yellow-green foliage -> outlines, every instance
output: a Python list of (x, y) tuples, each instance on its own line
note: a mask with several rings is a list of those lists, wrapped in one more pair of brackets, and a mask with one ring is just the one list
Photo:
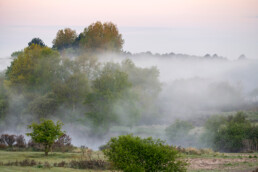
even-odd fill
[(59, 53), (47, 47), (43, 47), (39, 45), (35, 44), (32, 44), (32, 45), (24, 49), (24, 52), (21, 52), (16, 59), (13, 60), (10, 67), (9, 66), (6, 73), (7, 79), (7, 84), (11, 86), (17, 86), (22, 87), (22, 86), (28, 89), (39, 86), (46, 85), (48, 82), (48, 86), (54, 79), (54, 76), (55, 72), (58, 68), (59, 58)]
[(32, 131), (31, 133), (27, 133), (28, 136), (31, 136), (32, 140), (38, 143), (42, 143), (44, 145), (45, 149), (45, 155), (47, 156), (50, 149), (53, 144), (58, 138), (64, 134), (64, 132), (60, 130), (63, 124), (63, 123), (59, 121), (55, 124), (52, 120), (49, 120), (41, 119), (41, 124), (33, 123), (27, 127), (30, 129), (32, 129)]

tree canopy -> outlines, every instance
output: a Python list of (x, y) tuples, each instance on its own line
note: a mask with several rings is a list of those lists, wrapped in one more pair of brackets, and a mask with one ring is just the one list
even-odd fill
[(50, 83), (56, 79), (59, 61), (60, 61), (58, 52), (51, 49), (47, 47), (43, 47), (37, 44), (33, 44), (23, 50), (25, 51), (18, 55), (18, 57), (12, 61), (11, 66), (7, 68), (6, 75), (9, 86), (18, 87), (22, 89), (39, 89), (39, 87), (43, 88), (43, 92), (49, 89)]
[(117, 26), (110, 22), (106, 23), (96, 22), (84, 29), (83, 35), (81, 35), (80, 46), (81, 47), (86, 50), (97, 51), (109, 51), (118, 52), (122, 50), (122, 48), (124, 41), (122, 38), (122, 36), (119, 32)]
[(75, 40), (76, 40), (77, 36), (76, 31), (69, 28), (64, 28), (66, 29), (62, 29), (57, 32), (56, 37), (53, 41), (52, 44), (53, 42), (53, 48), (55, 48), (59, 50), (63, 50), (61, 49), (72, 47)]
[(36, 143), (40, 143), (44, 145), (45, 149), (45, 156), (47, 156), (50, 149), (54, 142), (65, 133), (62, 131), (61, 130), (63, 123), (59, 121), (56, 122), (56, 125), (52, 120), (42, 119), (41, 118), (41, 123), (33, 123), (30, 125), (28, 125), (28, 128), (33, 130), (32, 131), (31, 133), (27, 133), (27, 136), (31, 136), (32, 140), (36, 142)]
[(39, 38), (33, 38), (28, 44), (28, 46), (32, 46), (30, 45), (34, 44), (44, 47), (46, 46), (44, 42)]

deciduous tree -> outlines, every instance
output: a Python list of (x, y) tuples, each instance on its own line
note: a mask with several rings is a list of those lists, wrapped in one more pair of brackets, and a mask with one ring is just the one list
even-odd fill
[(53, 48), (57, 48), (59, 50), (63, 50), (61, 49), (72, 47), (73, 44), (77, 36), (76, 31), (69, 28), (64, 28), (66, 29), (62, 29), (57, 32), (56, 37), (53, 41), (52, 44), (53, 42)]
[(109, 51), (118, 52), (122, 50), (122, 48), (124, 41), (122, 38), (122, 36), (119, 32), (117, 26), (110, 22), (106, 23), (96, 22), (85, 28), (81, 39), (80, 40), (80, 46), (86, 50), (95, 51)]
[(46, 156), (48, 156), (48, 153), (50, 150), (55, 141), (65, 133), (62, 131), (61, 130), (63, 123), (59, 121), (56, 122), (56, 125), (52, 120), (42, 119), (41, 118), (41, 123), (33, 123), (30, 125), (28, 125), (28, 128), (33, 130), (31, 131), (33, 132), (25, 134), (28, 136), (31, 136), (32, 140), (37, 143), (40, 143), (44, 145), (45, 155)]

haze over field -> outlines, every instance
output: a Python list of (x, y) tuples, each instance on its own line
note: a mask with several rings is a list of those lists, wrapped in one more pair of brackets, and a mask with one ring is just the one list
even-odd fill
[[(25, 133), (28, 124), (43, 117), (63, 121), (65, 130), (73, 139), (72, 143), (78, 146), (84, 144), (95, 149), (111, 137), (122, 134), (133, 133), (137, 135), (158, 137), (164, 139), (168, 139), (164, 130), (178, 119), (188, 121), (195, 126), (187, 132), (202, 135), (205, 129), (204, 124), (211, 115), (231, 113), (241, 110), (245, 111), (257, 109), (258, 99), (258, 17), (258, 0), (219, 0), (215, 1), (199, 0), (166, 0), (121, 1), (113, 0), (109, 1), (67, 0), (46, 1), (34, 0), (10, 0), (0, 2), (0, 132)], [(200, 143), (196, 141), (189, 146), (203, 147)], [(178, 143), (186, 146), (186, 140)], [(36, 38), (36, 42), (32, 43), (32, 38)], [(65, 34), (69, 39), (62, 39)], [(16, 55), (10, 56), (16, 51)]]

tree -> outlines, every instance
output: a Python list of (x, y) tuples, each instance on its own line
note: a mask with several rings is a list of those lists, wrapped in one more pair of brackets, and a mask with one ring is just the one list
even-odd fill
[[(257, 144), (258, 127), (254, 125), (250, 124), (252, 123), (246, 119), (245, 113), (241, 112), (239, 112), (234, 115), (231, 115), (227, 117), (219, 116), (214, 116), (212, 117), (206, 122), (205, 127), (205, 132), (203, 133), (202, 140), (210, 142), (212, 146), (215, 150), (227, 152), (240, 152), (246, 149), (257, 151)], [(245, 140), (247, 143), (248, 141), (248, 145), (244, 145)], [(247, 146), (249, 147), (244, 147)]]
[(38, 119), (42, 118), (46, 118), (48, 114), (49, 115), (53, 115), (58, 106), (58, 103), (53, 94), (54, 93), (50, 93), (43, 96), (39, 96), (32, 101), (28, 104), (28, 112)]
[(67, 106), (71, 106), (73, 111), (75, 110), (76, 106), (76, 104), (81, 103), (82, 103), (85, 98), (90, 91), (90, 88), (88, 80), (85, 74), (79, 73), (74, 73), (65, 79), (63, 82), (55, 83), (55, 85), (53, 89), (53, 91), (56, 96), (58, 101), (64, 103), (66, 103)]
[(31, 46), (33, 44), (38, 45), (44, 47), (46, 46), (43, 41), (39, 38), (33, 38), (28, 44), (28, 46)]
[(4, 86), (4, 74), (2, 73), (0, 73), (0, 125), (3, 124), (4, 124), (4, 119), (7, 113), (9, 104), (8, 101), (8, 96), (7, 91)]
[(18, 88), (23, 90), (27, 90), (31, 91), (36, 90), (36, 91), (44, 94), (51, 89), (51, 83), (59, 78), (58, 74), (59, 74), (58, 70), (59, 70), (60, 63), (59, 53), (47, 47), (43, 47), (37, 44), (33, 44), (25, 49), (17, 58), (12, 61), (11, 66), (7, 69), (6, 73), (7, 85)]
[(124, 135), (117, 138), (111, 138), (109, 142), (104, 146), (105, 148), (103, 151), (105, 156), (107, 156), (108, 160), (119, 170), (127, 172), (135, 171), (140, 172), (149, 171), (147, 172), (166, 171), (172, 171), (181, 172), (186, 171), (186, 163), (181, 160), (178, 160), (179, 156), (177, 151), (173, 146), (166, 145), (164, 141), (152, 139), (151, 137), (143, 139), (139, 137), (130, 135)]
[(159, 117), (159, 113), (157, 105), (158, 96), (161, 90), (161, 84), (159, 80), (159, 71), (156, 67), (146, 68), (137, 67), (131, 60), (127, 59), (123, 61), (122, 60), (121, 69), (122, 71), (128, 74), (128, 79), (131, 84), (132, 82), (132, 90), (138, 97), (138, 103), (141, 108), (142, 122), (146, 124), (147, 123), (151, 123), (155, 121)]
[[(93, 91), (87, 95), (85, 102), (89, 110), (86, 115), (93, 123), (94, 131), (100, 132), (103, 131), (107, 132), (111, 124), (115, 124), (119, 123), (118, 115), (114, 110), (114, 103), (125, 95), (126, 91), (131, 87), (131, 83), (128, 81), (128, 77), (126, 73), (121, 71), (119, 64), (107, 63), (102, 70), (97, 78), (93, 82)], [(96, 130), (100, 128), (102, 130)]]
[(60, 50), (74, 46), (73, 45), (73, 44), (77, 37), (76, 31), (69, 28), (65, 28), (64, 30), (62, 29), (57, 32), (56, 37), (53, 41), (52, 44), (53, 42), (53, 48), (58, 48), (56, 49)]
[(256, 126), (252, 126), (250, 122), (246, 118), (245, 114), (242, 112), (238, 112), (233, 116), (229, 116), (225, 125), (221, 125), (215, 135), (214, 141), (214, 145), (217, 150), (228, 152), (238, 152), (242, 151), (244, 144), (243, 146), (243, 141), (246, 139), (252, 139), (257, 138), (258, 133), (256, 133), (256, 137), (254, 134), (253, 136), (255, 137), (249, 137), (253, 127), (254, 129), (255, 127)]
[(20, 51), (14, 51), (11, 55), (11, 57), (15, 58), (19, 56), (23, 51), (22, 50)]
[(175, 145), (180, 146), (189, 147), (194, 140), (192, 136), (189, 133), (190, 130), (194, 128), (194, 126), (190, 123), (188, 121), (176, 120), (175, 122), (168, 127), (166, 129), (166, 134), (170, 142)]
[(42, 119), (41, 118), (41, 123), (38, 124), (33, 122), (31, 125), (28, 125), (28, 128), (33, 130), (31, 131), (33, 132), (25, 134), (28, 136), (31, 136), (32, 140), (37, 143), (40, 143), (44, 145), (45, 155), (46, 156), (48, 156), (48, 151), (49, 153), (50, 149), (56, 140), (64, 134), (64, 132), (60, 130), (63, 124), (63, 123), (59, 121), (56, 122), (56, 125), (52, 120)]
[(108, 51), (119, 52), (123, 49), (122, 48), (124, 41), (122, 38), (122, 36), (119, 32), (117, 26), (110, 22), (106, 23), (96, 22), (84, 29), (83, 35), (82, 35), (77, 39), (81, 39), (79, 45), (87, 51)]

